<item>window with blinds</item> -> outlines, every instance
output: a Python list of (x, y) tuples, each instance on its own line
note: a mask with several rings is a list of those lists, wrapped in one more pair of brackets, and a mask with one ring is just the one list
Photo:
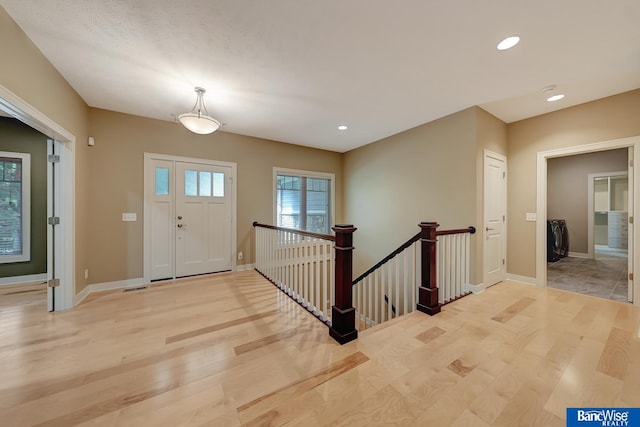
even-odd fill
[(30, 228), (29, 210), (30, 206), (30, 182), (29, 178), (30, 164), (30, 154), (20, 153), (0, 152), (0, 263), (21, 262), (30, 260), (29, 248)]
[(275, 195), (276, 201), (276, 216), (277, 226), (327, 234), (330, 232), (332, 217), (332, 177), (309, 176), (290, 172), (278, 171), (276, 175)]

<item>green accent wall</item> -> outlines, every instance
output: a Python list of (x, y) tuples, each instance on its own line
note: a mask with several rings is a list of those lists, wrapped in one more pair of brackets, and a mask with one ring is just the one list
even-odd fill
[(0, 151), (31, 153), (31, 260), (27, 262), (0, 264), (0, 278), (47, 273), (47, 165), (46, 161), (47, 153), (47, 140), (46, 136), (15, 119), (11, 118), (0, 117)]

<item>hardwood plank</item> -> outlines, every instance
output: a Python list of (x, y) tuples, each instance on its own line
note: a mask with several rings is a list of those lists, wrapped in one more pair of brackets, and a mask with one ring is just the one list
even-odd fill
[(426, 344), (447, 332), (445, 330), (440, 328), (436, 326), (428, 329), (415, 337), (418, 340)]
[(512, 319), (515, 316), (520, 313), (535, 301), (533, 298), (527, 297), (523, 297), (508, 307), (503, 311), (492, 317), (492, 319), (498, 322), (505, 323)]
[[(332, 364), (328, 368), (309, 377), (260, 397), (237, 408), (238, 413), (243, 417), (243, 412), (250, 410), (253, 406), (260, 405), (263, 407), (275, 406), (274, 402), (280, 402), (285, 398), (301, 394), (313, 389), (334, 378), (352, 369), (369, 360), (362, 352), (357, 352), (339, 361)], [(273, 415), (271, 411), (266, 411), (264, 416), (270, 417)]]
[(597, 366), (598, 371), (615, 378), (623, 380), (627, 369), (627, 365), (629, 358), (629, 351), (631, 336), (630, 332), (619, 328), (613, 327), (608, 338)]
[(276, 315), (279, 310), (270, 310), (270, 311), (249, 316), (217, 324), (171, 336), (166, 338), (166, 344), (169, 344), (180, 341), (221, 330), (246, 323), (248, 323), (267, 317)]

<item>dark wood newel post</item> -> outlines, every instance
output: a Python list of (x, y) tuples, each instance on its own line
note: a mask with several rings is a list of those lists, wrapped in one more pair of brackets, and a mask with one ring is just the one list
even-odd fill
[(353, 234), (357, 229), (352, 225), (337, 225), (331, 228), (335, 233), (335, 304), (332, 308), (332, 324), (330, 328), (330, 336), (341, 344), (344, 344), (357, 338), (357, 331), (355, 327), (355, 309), (352, 305), (352, 263), (353, 241)]
[(440, 225), (435, 222), (422, 222), (418, 225), (421, 229), (420, 239), (421, 241), (421, 285), (419, 289), (419, 300), (417, 306), (418, 310), (430, 315), (438, 314), (441, 310), (441, 306), (438, 301), (438, 290), (436, 280), (436, 228)]

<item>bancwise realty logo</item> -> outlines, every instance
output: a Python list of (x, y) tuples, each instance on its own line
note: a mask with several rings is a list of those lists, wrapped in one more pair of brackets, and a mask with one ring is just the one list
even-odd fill
[(640, 427), (640, 408), (567, 408), (566, 413), (567, 427)]

